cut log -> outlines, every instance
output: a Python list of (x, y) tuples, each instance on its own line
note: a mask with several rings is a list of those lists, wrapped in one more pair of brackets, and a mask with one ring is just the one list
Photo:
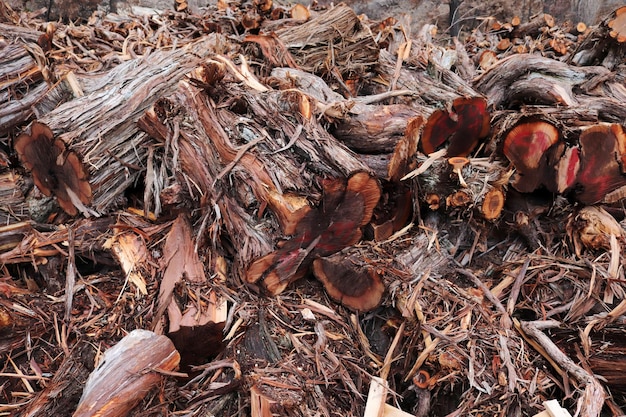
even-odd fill
[(15, 140), (14, 147), (23, 165), (31, 172), (35, 185), (47, 196), (54, 195), (62, 209), (67, 213), (73, 216), (81, 212), (87, 217), (96, 213), (86, 207), (91, 201), (92, 196), (91, 187), (88, 180), (88, 173), (83, 164), (80, 157), (73, 151), (66, 148), (65, 142), (55, 137), (49, 127), (41, 123), (35, 122), (30, 126), (30, 134), (23, 133)]
[(309, 9), (305, 6), (301, 4), (296, 4), (291, 8), (290, 12), (291, 18), (295, 19), (296, 20), (304, 22), (308, 20), (311, 16)]
[(608, 20), (607, 25), (610, 30), (609, 33), (610, 36), (620, 43), (626, 43), (626, 6), (623, 6), (615, 11), (613, 17)]
[(577, 185), (574, 195), (576, 199), (585, 204), (592, 204), (603, 201), (605, 197), (612, 200), (610, 193), (614, 192), (620, 188), (626, 186), (626, 177), (623, 173), (620, 165), (621, 159), (619, 151), (618, 136), (623, 135), (623, 128), (619, 125), (611, 125), (603, 124), (590, 127), (582, 132), (579, 138), (581, 156), (580, 169), (577, 176)]
[(321, 78), (303, 71), (286, 68), (273, 68), (271, 81), (278, 84), (281, 89), (286, 89), (296, 87), (314, 100), (313, 104), (317, 109), (321, 110), (326, 117), (334, 121), (336, 126), (331, 130), (332, 134), (351, 149), (362, 154), (379, 154), (393, 151), (397, 143), (404, 134), (409, 121), (418, 117), (425, 117), (431, 113), (431, 109), (415, 104), (393, 104), (387, 105), (374, 103), (397, 96), (403, 96), (414, 97), (414, 92), (407, 90), (381, 94), (377, 96), (358, 97), (353, 99), (347, 99), (332, 90)]
[(391, 105), (373, 105), (361, 106), (351, 109), (351, 113), (355, 113), (344, 122), (339, 124), (331, 131), (334, 135), (351, 149), (359, 153), (389, 153), (393, 151), (401, 136), (404, 135), (408, 120), (422, 116), (425, 112), (403, 104), (395, 104)]
[(510, 32), (510, 36), (514, 38), (524, 38), (525, 36), (536, 37), (543, 32), (547, 32), (550, 28), (554, 27), (555, 23), (554, 17), (546, 13), (542, 13), (544, 14), (540, 14), (528, 22), (521, 24), (517, 26)]
[(93, 208), (100, 213), (113, 208), (122, 202), (126, 189), (136, 182), (142, 173), (142, 165), (147, 158), (151, 143), (147, 135), (137, 129), (136, 122), (146, 109), (162, 95), (172, 92), (178, 81), (208, 55), (216, 43), (212, 36), (172, 51), (157, 51), (147, 57), (130, 60), (97, 77), (83, 77), (78, 79), (86, 95), (63, 104), (39, 118), (39, 122), (49, 126), (52, 131), (73, 150), (82, 155), (89, 171), (93, 193)]
[(475, 148), (481, 139), (488, 135), (490, 127), (490, 115), (487, 109), (487, 100), (481, 97), (459, 98), (452, 102), (449, 109), (443, 110), (437, 110), (431, 114), (424, 127), (419, 144), (422, 151), (427, 155), (433, 153), (448, 141), (447, 154), (450, 157), (469, 155)]
[(580, 167), (580, 148), (575, 146), (568, 146), (559, 159), (554, 168), (556, 172), (556, 177), (554, 190), (559, 193), (565, 193), (571, 189), (575, 185)]
[(349, 256), (345, 253), (341, 252), (329, 257), (314, 259), (313, 264), (313, 272), (316, 278), (323, 283), (327, 293), (336, 301), (354, 310), (362, 312), (368, 311), (376, 307), (380, 304), (385, 287), (381, 279), (373, 267), (369, 266), (358, 256)]
[(283, 291), (288, 284), (304, 276), (317, 256), (328, 256), (358, 242), (362, 236), (361, 227), (369, 223), (380, 196), (380, 187), (375, 179), (363, 172), (353, 174), (348, 180), (339, 179), (325, 180), (324, 191), (320, 206), (307, 213), (297, 225), (294, 236), (275, 251), (254, 262), (247, 271), (246, 279), (250, 284), (262, 279), (264, 287), (272, 294), (277, 294)]
[[(511, 174), (503, 165), (495, 161), (489, 162), (481, 158), (469, 159), (467, 163), (463, 161), (456, 171), (454, 166), (440, 156), (434, 159), (417, 158), (423, 164), (404, 178), (406, 179), (415, 176), (419, 193), (417, 194), (418, 204), (426, 203), (429, 208), (436, 210), (443, 208), (450, 211), (461, 209), (462, 211), (475, 210), (480, 217), (490, 221), (498, 219), (504, 206), (504, 188), (508, 182)], [(465, 185), (461, 184), (461, 177)]]
[[(235, 256), (234, 275), (250, 283), (261, 281), (270, 293), (278, 293), (308, 270), (314, 257), (333, 253), (358, 241), (361, 235), (360, 228), (369, 221), (380, 194), (379, 185), (357, 158), (323, 129), (309, 112), (302, 112), (303, 94), (296, 90), (270, 91), (256, 81), (247, 78), (225, 58), (216, 57), (216, 61), (225, 62), (229, 72), (253, 87), (231, 83), (226, 86), (219, 82), (211, 88), (213, 100), (220, 100), (220, 94), (230, 101), (232, 96), (238, 96), (238, 107), (216, 106), (204, 91), (187, 83), (180, 83), (178, 93), (160, 101), (164, 107), (177, 109), (179, 116), (195, 122), (177, 126), (179, 153), (166, 163), (178, 173), (176, 180), (189, 195), (182, 199), (208, 202), (220, 196), (214, 203), (219, 209), (219, 223), (210, 228), (226, 228)], [(155, 107), (145, 115), (139, 125), (151, 135), (165, 144), (173, 127), (166, 115)], [(290, 237), (272, 252), (273, 242)], [(224, 250), (219, 240), (212, 240), (219, 252)], [(314, 209), (303, 196), (309, 196), (310, 202), (320, 202)], [(212, 205), (207, 205), (207, 216), (216, 216), (211, 213)], [(270, 208), (273, 215), (266, 216), (265, 207)], [(250, 215), (251, 210), (257, 212), (257, 219)], [(241, 113), (249, 115), (242, 120)]]
[(490, 50), (485, 50), (480, 54), (478, 59), (478, 63), (481, 69), (485, 70), (489, 70), (492, 67), (498, 62), (498, 58), (495, 52), (494, 52)]
[[(513, 109), (522, 104), (564, 105), (569, 106), (579, 105), (584, 108), (590, 98), (574, 94), (575, 88), (584, 88), (587, 82), (596, 77), (600, 80), (606, 80), (609, 75), (605, 67), (586, 67), (582, 68), (570, 66), (564, 63), (532, 54), (516, 54), (501, 60), (480, 77), (475, 83), (475, 87), (488, 98), (488, 103), (496, 108), (504, 108)], [(610, 93), (598, 95), (603, 99), (611, 98)]]
[(503, 153), (516, 169), (515, 176), (512, 183), (513, 187), (522, 192), (531, 192), (543, 185), (554, 190), (554, 175), (550, 163), (548, 153), (550, 149), (554, 150), (560, 139), (560, 133), (555, 126), (547, 122), (539, 120), (529, 120), (518, 124), (507, 133), (503, 143)]

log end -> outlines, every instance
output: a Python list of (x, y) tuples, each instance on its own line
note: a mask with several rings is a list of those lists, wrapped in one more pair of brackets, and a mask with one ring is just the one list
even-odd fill
[(88, 179), (88, 172), (81, 161), (80, 157), (73, 151), (68, 149), (62, 140), (54, 137), (53, 133), (49, 127), (39, 122), (33, 122), (29, 134), (23, 133), (15, 140), (14, 148), (25, 168), (31, 172), (35, 184), (45, 196), (55, 195), (60, 206), (67, 213), (73, 216), (78, 214), (79, 208), (91, 202), (92, 192)]
[(431, 114), (423, 130), (420, 145), (422, 151), (428, 155), (440, 148), (444, 143), (448, 142), (447, 155), (451, 157), (458, 156), (467, 156), (473, 151), (481, 139), (488, 135), (490, 128), (490, 115), (487, 109), (487, 100), (482, 97), (461, 97), (454, 100), (450, 109), (443, 109), (437, 110)]
[(559, 141), (559, 131), (555, 126), (547, 122), (539, 120), (531, 120), (517, 124), (507, 133), (503, 145), (503, 153), (516, 169), (516, 176), (512, 184), (514, 188), (521, 192), (532, 192), (541, 185), (550, 184), (553, 180), (547, 177), (547, 170), (548, 166), (546, 152)]
[(358, 267), (349, 259), (342, 256), (336, 256), (329, 258), (318, 258), (313, 263), (313, 272), (316, 278), (321, 281), (330, 297), (349, 308), (362, 312), (371, 310), (379, 305), (385, 289), (381, 279), (374, 269), (369, 267)]

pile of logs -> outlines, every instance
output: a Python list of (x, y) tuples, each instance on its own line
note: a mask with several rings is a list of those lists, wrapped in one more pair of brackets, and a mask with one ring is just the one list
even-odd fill
[(49, 23), (15, 14), (4, 2), (0, 8), (0, 261), (1, 409), (24, 415), (161, 415), (168, 413), (231, 415), (401, 415), (526, 415), (543, 411), (543, 401), (555, 398), (580, 416), (621, 415), (626, 388), (618, 334), (624, 312), (623, 200), (626, 188), (626, 6), (596, 25), (558, 23), (545, 13), (528, 22), (487, 20), (463, 39), (446, 42), (427, 24), (414, 39), (397, 20), (368, 21), (343, 4), (316, 11), (297, 4), (290, 11), (264, 0), (238, 4), (220, 1), (201, 15), (189, 13), (186, 1), (175, 1), (175, 11), (153, 16), (94, 15), (84, 26)]

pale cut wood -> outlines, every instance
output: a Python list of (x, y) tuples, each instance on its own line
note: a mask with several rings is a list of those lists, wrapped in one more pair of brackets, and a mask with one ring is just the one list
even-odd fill
[(383, 417), (414, 417), (414, 415), (404, 411), (392, 406), (392, 405), (386, 403), (383, 407)]
[(388, 385), (387, 381), (379, 377), (372, 377), (371, 381), (364, 413), (362, 417), (382, 417), (384, 413), (385, 404), (388, 391)]
[(114, 346), (105, 352), (98, 366), (90, 375), (85, 385), (81, 399), (73, 417), (114, 417), (128, 414), (145, 396), (152, 389), (163, 379), (165, 374), (176, 369), (180, 360), (180, 356), (169, 338), (161, 336), (149, 331), (137, 329), (128, 334)]

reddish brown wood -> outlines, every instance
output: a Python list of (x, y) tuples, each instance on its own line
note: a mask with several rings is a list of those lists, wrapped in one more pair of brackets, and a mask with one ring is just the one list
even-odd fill
[(350, 308), (359, 311), (368, 311), (379, 305), (385, 288), (383, 282), (374, 269), (353, 258), (347, 257), (342, 252), (327, 258), (318, 258), (313, 263), (313, 273), (324, 285), (326, 291), (333, 299)]
[(88, 173), (77, 154), (73, 151), (68, 149), (63, 141), (55, 138), (52, 132), (45, 124), (33, 122), (30, 129), (30, 134), (23, 133), (16, 140), (14, 146), (22, 163), (31, 172), (34, 181), (38, 188), (47, 196), (55, 195), (62, 209), (70, 215), (76, 215), (80, 209), (84, 212), (83, 205), (90, 203), (92, 197), (91, 188), (88, 179)]
[(503, 143), (503, 153), (516, 169), (516, 173), (512, 183), (513, 187), (522, 192), (531, 192), (543, 185), (551, 187), (554, 180), (548, 161), (547, 151), (559, 142), (560, 134), (555, 126), (547, 122), (539, 120), (530, 120), (518, 124), (507, 133)]
[(306, 214), (296, 225), (294, 236), (276, 250), (253, 262), (247, 271), (245, 278), (250, 284), (262, 280), (264, 287), (272, 294), (277, 294), (283, 291), (288, 284), (302, 277), (309, 269), (314, 259), (319, 256), (328, 256), (358, 242), (361, 237), (361, 227), (369, 223), (381, 193), (380, 187), (376, 179), (364, 172), (358, 172), (346, 179), (326, 179), (323, 184), (324, 191), (320, 205)]
[(576, 198), (583, 203), (590, 204), (600, 202), (610, 193), (626, 185), (626, 177), (622, 172), (619, 161), (621, 161), (616, 132), (623, 134), (622, 126), (602, 124), (589, 127), (582, 132), (579, 139), (581, 154), (581, 165), (577, 177), (577, 188), (575, 194)]
[(427, 155), (434, 152), (447, 142), (447, 155), (451, 157), (456, 156), (467, 156), (474, 150), (480, 139), (484, 138), (489, 132), (490, 113), (487, 109), (487, 102), (483, 97), (461, 98), (456, 99), (451, 103), (450, 108), (437, 110), (431, 114), (424, 128), (420, 142), (420, 148)]

